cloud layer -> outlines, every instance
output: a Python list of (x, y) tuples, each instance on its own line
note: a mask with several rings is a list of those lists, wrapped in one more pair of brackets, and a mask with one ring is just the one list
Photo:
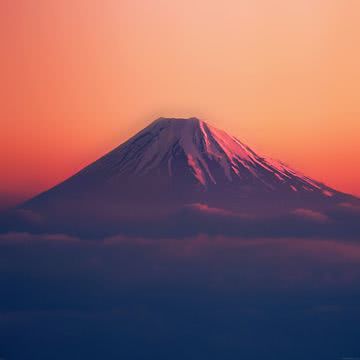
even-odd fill
[(71, 214), (71, 209), (69, 209), (66, 220), (60, 218), (50, 219), (33, 211), (21, 209), (10, 212), (0, 220), (0, 232), (19, 231), (38, 233), (65, 233), (90, 238), (97, 238), (121, 234), (125, 236), (155, 238), (182, 238), (205, 234), (211, 236), (218, 236), (252, 238), (266, 237), (275, 238), (285, 238), (290, 237), (309, 238), (320, 237), (355, 241), (360, 239), (360, 207), (353, 204), (344, 203), (330, 209), (322, 211), (304, 208), (300, 208), (279, 214), (254, 216), (253, 214), (237, 213), (203, 204), (197, 203), (187, 205), (176, 211), (163, 215), (154, 215), (151, 219), (138, 216), (130, 218), (119, 215), (114, 210), (110, 216), (101, 212), (98, 217), (96, 212), (90, 217), (79, 218), (78, 213)]
[(261, 216), (233, 212), (197, 203), (190, 204), (167, 216), (132, 220), (113, 217), (107, 225), (76, 219), (70, 224), (55, 223), (37, 213), (26, 210), (16, 211), (3, 218), (0, 239), (0, 357), (11, 359), (129, 359), (181, 360), (186, 359), (232, 360), (236, 358), (258, 359), (303, 360), (309, 357), (324, 360), (359, 356), (358, 327), (360, 314), (360, 207), (346, 203), (330, 210), (322, 211), (299, 208), (281, 215)]
[(81, 238), (64, 234), (49, 234), (9, 233), (0, 235), (0, 284), (2, 291), (0, 302), (0, 355), (7, 359), (76, 359), (80, 358), (133, 359), (187, 359), (191, 358), (230, 359), (242, 357), (253, 359), (305, 359), (309, 352), (318, 359), (339, 358), (345, 354), (355, 357), (359, 350), (358, 340), (360, 264), (360, 243), (332, 239), (286, 238), (243, 238), (203, 235), (180, 238), (153, 239), (120, 235), (96, 239)]

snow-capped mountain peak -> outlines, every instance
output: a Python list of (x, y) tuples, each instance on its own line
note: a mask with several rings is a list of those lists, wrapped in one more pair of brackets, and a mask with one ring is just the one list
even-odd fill
[[(251, 216), (285, 213), (290, 214), (297, 209), (310, 209), (314, 212), (332, 208), (338, 204), (356, 201), (349, 195), (343, 194), (299, 173), (282, 163), (259, 155), (249, 147), (233, 136), (197, 118), (182, 119), (166, 118), (159, 118), (130, 139), (62, 183), (21, 205), (20, 209), (24, 214), (35, 213), (47, 219), (49, 228), (63, 229), (68, 227), (77, 232), (80, 226), (85, 232), (99, 231), (109, 233), (122, 231), (128, 227), (136, 229), (136, 225), (139, 221), (151, 227), (154, 218), (176, 222), (169, 224), (177, 229), (177, 222), (189, 215), (189, 209), (200, 209), (202, 213), (214, 208), (220, 216), (227, 214), (245, 214)], [(197, 229), (198, 223), (192, 224), (189, 218), (190, 225)], [(171, 220), (167, 217), (171, 214), (177, 214)]]
[(236, 138), (198, 118), (160, 118), (156, 120), (129, 140), (88, 168), (84, 172), (100, 172), (109, 173), (111, 168), (112, 176), (117, 177), (121, 175), (137, 177), (145, 176), (155, 171), (165, 174), (169, 177), (179, 176), (178, 170), (180, 162), (182, 170), (190, 172), (198, 184), (205, 188), (221, 183), (228, 182), (246, 185), (250, 184), (275, 191), (278, 186), (293, 192), (304, 191), (319, 191), (328, 196), (332, 196), (332, 190), (312, 180), (293, 170), (281, 162), (260, 156), (247, 146)]

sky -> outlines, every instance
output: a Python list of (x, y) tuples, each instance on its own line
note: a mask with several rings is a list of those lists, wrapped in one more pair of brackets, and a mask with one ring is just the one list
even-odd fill
[(197, 116), (233, 134), (259, 152), (284, 161), (305, 174), (343, 191), (360, 195), (359, 141), (360, 127), (360, 41), (360, 2), (356, 0), (221, 0), (62, 0), (17, 0), (0, 2), (0, 74), (1, 78), (0, 99), (1, 130), (0, 135), (0, 201), (11, 203), (33, 195), (58, 183), (108, 151), (160, 116), (186, 117)]

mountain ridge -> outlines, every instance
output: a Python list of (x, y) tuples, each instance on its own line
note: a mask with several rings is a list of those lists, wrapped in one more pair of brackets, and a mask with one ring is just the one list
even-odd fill
[[(217, 184), (216, 178), (209, 169), (209, 165), (204, 157), (211, 161), (215, 161), (223, 170), (225, 176), (229, 182), (237, 177), (241, 178), (244, 173), (251, 173), (271, 189), (271, 184), (267, 184), (255, 170), (256, 166), (260, 166), (262, 171), (272, 172), (276, 179), (284, 182), (294, 176), (299, 179), (299, 186), (303, 185), (303, 190), (317, 191), (322, 189), (327, 197), (331, 195), (332, 189), (294, 170), (284, 163), (258, 155), (250, 148), (235, 137), (231, 136), (200, 119), (193, 117), (188, 119), (184, 118), (160, 118), (156, 120), (125, 142), (78, 173), (87, 172), (92, 170), (99, 171), (110, 163), (119, 174), (129, 172), (136, 176), (144, 175), (161, 164), (162, 161), (167, 160), (168, 175), (172, 177), (172, 161), (179, 152), (184, 152), (187, 163), (197, 181), (205, 187), (210, 183)], [(293, 191), (300, 191), (293, 183), (289, 188)]]
[(128, 140), (58, 185), (20, 205), (17, 209), (22, 212), (34, 214), (58, 229), (70, 227), (87, 229), (96, 226), (100, 228), (118, 230), (140, 221), (149, 225), (155, 218), (158, 224), (168, 218), (169, 214), (175, 214), (171, 221), (188, 213), (189, 209), (205, 211), (220, 214), (244, 214), (251, 217), (290, 213), (299, 209), (309, 209), (314, 212), (332, 209), (342, 203), (357, 201), (355, 197), (337, 191), (298, 172), (281, 162), (259, 155), (248, 146), (236, 138), (198, 118), (193, 117), (188, 119), (176, 118), (158, 118)]

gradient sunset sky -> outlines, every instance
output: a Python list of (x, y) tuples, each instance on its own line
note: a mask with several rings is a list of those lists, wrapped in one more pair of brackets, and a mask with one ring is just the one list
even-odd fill
[(55, 0), (14, 0), (0, 2), (0, 69), (2, 82), (0, 111), (1, 121), (0, 144), (0, 199), (23, 199), (56, 184), (117, 145), (159, 116), (197, 116), (235, 135), (259, 152), (284, 161), (305, 174), (343, 191), (360, 195), (359, 141), (360, 125), (360, 0)]

